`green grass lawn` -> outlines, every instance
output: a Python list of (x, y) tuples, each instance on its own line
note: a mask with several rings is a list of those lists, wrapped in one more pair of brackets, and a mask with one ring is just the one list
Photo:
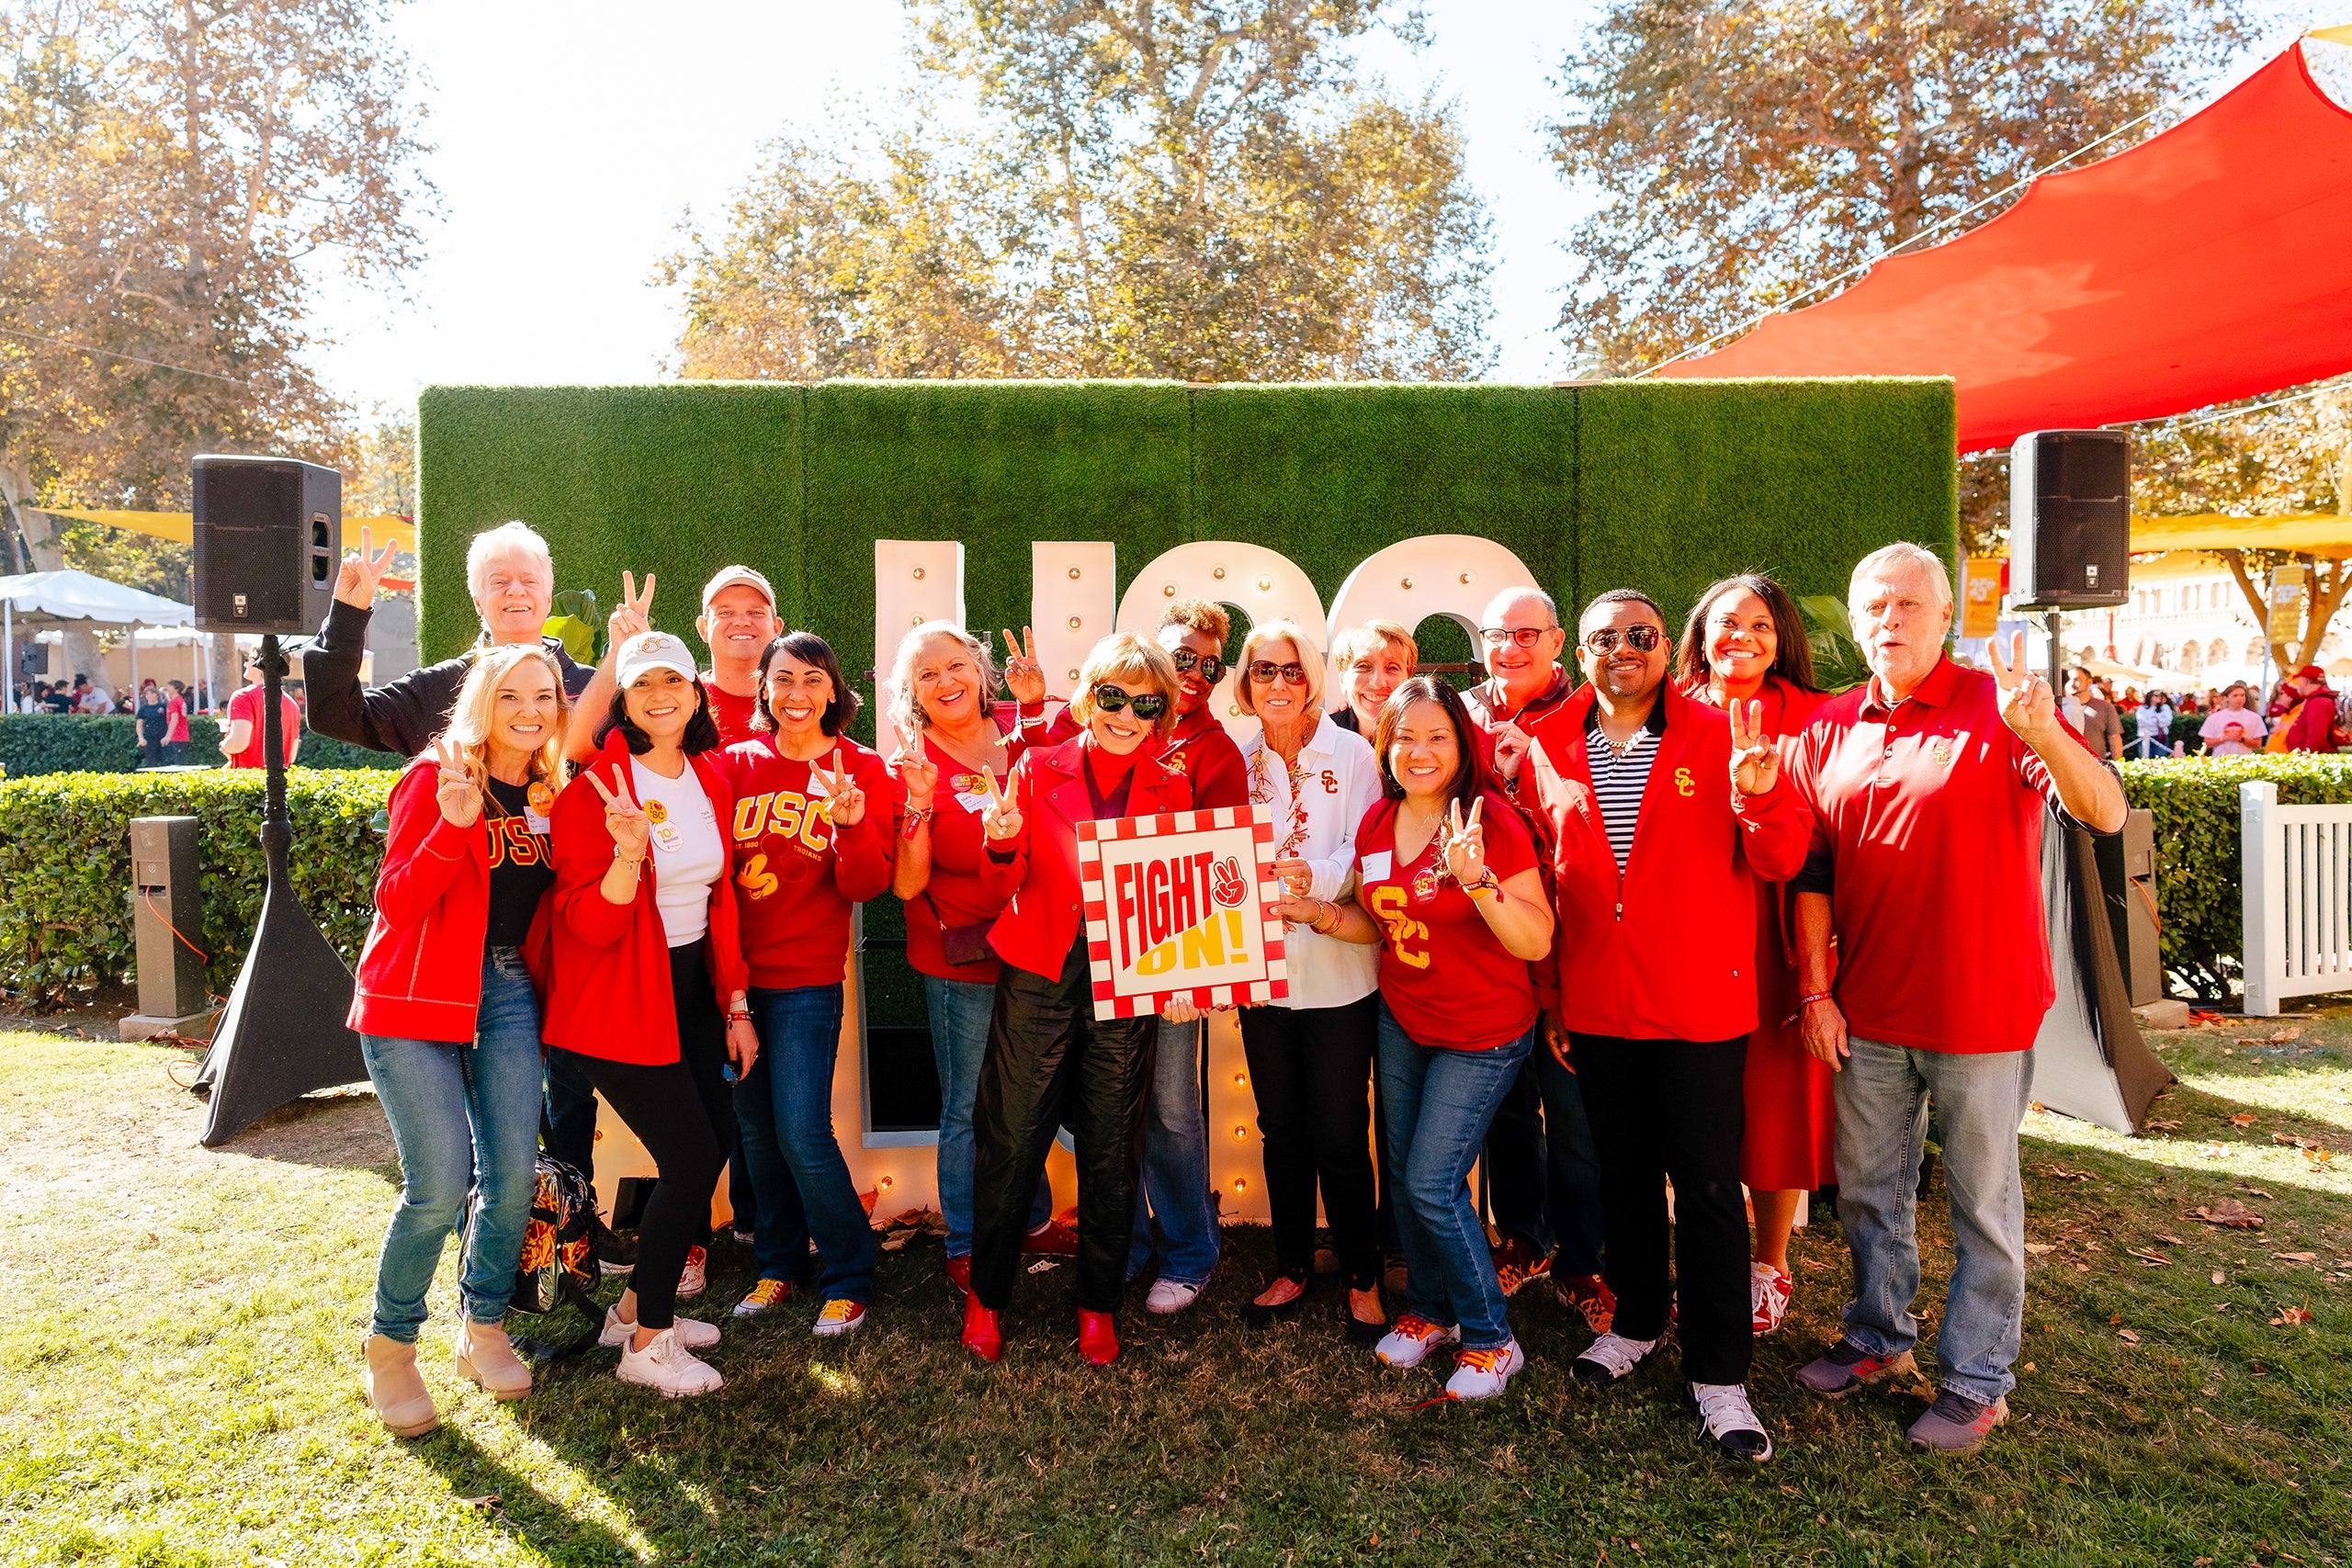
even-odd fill
[[(0, 1562), (156, 1564), (1106, 1562), (1910, 1562), (2266, 1564), (2352, 1559), (2352, 1016), (2306, 1014), (2290, 1042), (2252, 1023), (2157, 1038), (2182, 1080), (2155, 1112), (2177, 1127), (2128, 1140), (2041, 1113), (2026, 1129), (2032, 1281), (2017, 1418), (1973, 1461), (1916, 1458), (1901, 1439), (1925, 1393), (1877, 1389), (1829, 1406), (1795, 1393), (1787, 1375), (1831, 1339), (1848, 1269), (1833, 1226), (1800, 1235), (1798, 1303), (1785, 1330), (1758, 1346), (1754, 1390), (1781, 1452), (1759, 1471), (1729, 1470), (1697, 1446), (1668, 1364), (1603, 1393), (1574, 1385), (1566, 1367), (1588, 1336), (1536, 1290), (1513, 1303), (1532, 1366), (1493, 1405), (1425, 1407), (1443, 1372), (1389, 1373), (1340, 1339), (1340, 1292), (1326, 1287), (1308, 1320), (1254, 1335), (1233, 1317), (1271, 1262), (1264, 1232), (1237, 1228), (1214, 1290), (1174, 1322), (1125, 1314), (1126, 1356), (1105, 1372), (1076, 1360), (1065, 1269), (1023, 1278), (1003, 1364), (982, 1370), (956, 1346), (957, 1305), (930, 1240), (885, 1256), (874, 1320), (854, 1341), (819, 1346), (799, 1300), (711, 1353), (729, 1382), (717, 1397), (668, 1403), (616, 1382), (606, 1350), (562, 1365), (528, 1402), (501, 1406), (448, 1374), (454, 1258), (444, 1268), (424, 1343), (444, 1428), (413, 1444), (385, 1435), (360, 1397), (359, 1355), (376, 1247), (397, 1179), (379, 1111), (364, 1095), (295, 1107), (215, 1154), (196, 1146), (200, 1107), (168, 1079), (181, 1053), (28, 1033), (0, 1034)], [(1931, 1313), (1951, 1259), (1939, 1186), (1923, 1219)], [(700, 1306), (721, 1322), (749, 1273), (729, 1247)], [(2184, 1215), (2232, 1198), (2264, 1216), (2259, 1231), (2222, 1230)]]

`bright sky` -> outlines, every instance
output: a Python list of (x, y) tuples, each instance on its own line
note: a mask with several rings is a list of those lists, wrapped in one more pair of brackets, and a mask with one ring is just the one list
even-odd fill
[[(678, 220), (688, 208), (714, 222), (764, 141), (788, 125), (818, 129), (829, 104), (846, 95), (884, 103), (900, 80), (902, 7), (892, 0), (671, 0), (653, 27), (643, 6), (610, 0), (416, 0), (397, 15), (401, 41), (430, 78), (429, 173), (442, 193), (444, 218), (426, 228), (428, 261), (409, 281), (410, 303), (335, 285), (322, 291), (320, 326), (338, 345), (316, 355), (331, 387), (358, 404), (401, 408), (428, 382), (627, 383), (664, 378), (680, 322), (673, 296), (648, 282), (658, 260), (678, 245)], [(1552, 327), (1569, 263), (1560, 245), (1581, 204), (1552, 174), (1539, 127), (1557, 107), (1549, 82), (1600, 0), (1424, 0), (1433, 41), (1414, 52), (1381, 37), (1363, 51), (1367, 63), (1412, 94), (1427, 86), (1458, 98), (1468, 135), (1470, 174), (1494, 217), (1496, 380), (1544, 382), (1559, 375), (1563, 357)], [(2262, 13), (2303, 12), (2290, 0), (2256, 0)], [(2267, 58), (2294, 34), (2290, 26), (2247, 62)]]

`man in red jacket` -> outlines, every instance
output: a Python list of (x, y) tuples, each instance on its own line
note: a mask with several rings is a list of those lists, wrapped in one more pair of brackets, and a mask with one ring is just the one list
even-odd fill
[(1671, 649), (1660, 606), (1642, 592), (1616, 589), (1594, 600), (1580, 618), (1578, 660), (1589, 682), (1534, 727), (1520, 798), (1544, 827), (1555, 885), (1557, 994), (1546, 1031), (1553, 1052), (1577, 1073), (1599, 1156), (1608, 1279), (1617, 1296), (1614, 1322), (1572, 1365), (1578, 1381), (1605, 1385), (1625, 1378), (1658, 1344), (1668, 1311), (1667, 1179), (1673, 1180), (1681, 1361), (1705, 1436), (1733, 1459), (1764, 1461), (1772, 1448), (1745, 1393), (1752, 1341), (1747, 1234), (1737, 1164), (1744, 1129), (1744, 1054), (1757, 1021), (1754, 964), (1754, 877), (1782, 881), (1803, 867), (1811, 835), (1810, 815), (1779, 779), (1779, 751), (1762, 732), (1760, 705), (1724, 716), (1666, 685)]

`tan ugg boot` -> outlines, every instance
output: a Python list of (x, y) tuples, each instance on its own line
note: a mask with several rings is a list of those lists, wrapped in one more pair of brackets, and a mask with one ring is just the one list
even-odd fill
[(390, 1431), (401, 1438), (414, 1438), (430, 1432), (439, 1426), (439, 1416), (417, 1367), (415, 1347), (376, 1334), (366, 1340), (368, 1401)]
[(461, 1323), (454, 1349), (458, 1371), (501, 1401), (519, 1400), (531, 1393), (533, 1382), (530, 1368), (514, 1352), (502, 1326), (468, 1321)]

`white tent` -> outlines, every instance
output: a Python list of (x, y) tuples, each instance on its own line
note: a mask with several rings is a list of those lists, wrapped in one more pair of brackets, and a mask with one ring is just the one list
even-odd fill
[[(0, 577), (0, 670), (5, 670), (7, 701), (13, 705), (17, 670), (16, 639), (18, 628), (41, 629), (85, 622), (130, 626), (192, 626), (195, 614), (189, 605), (70, 569)], [(134, 690), (136, 682), (136, 640), (132, 643)]]

